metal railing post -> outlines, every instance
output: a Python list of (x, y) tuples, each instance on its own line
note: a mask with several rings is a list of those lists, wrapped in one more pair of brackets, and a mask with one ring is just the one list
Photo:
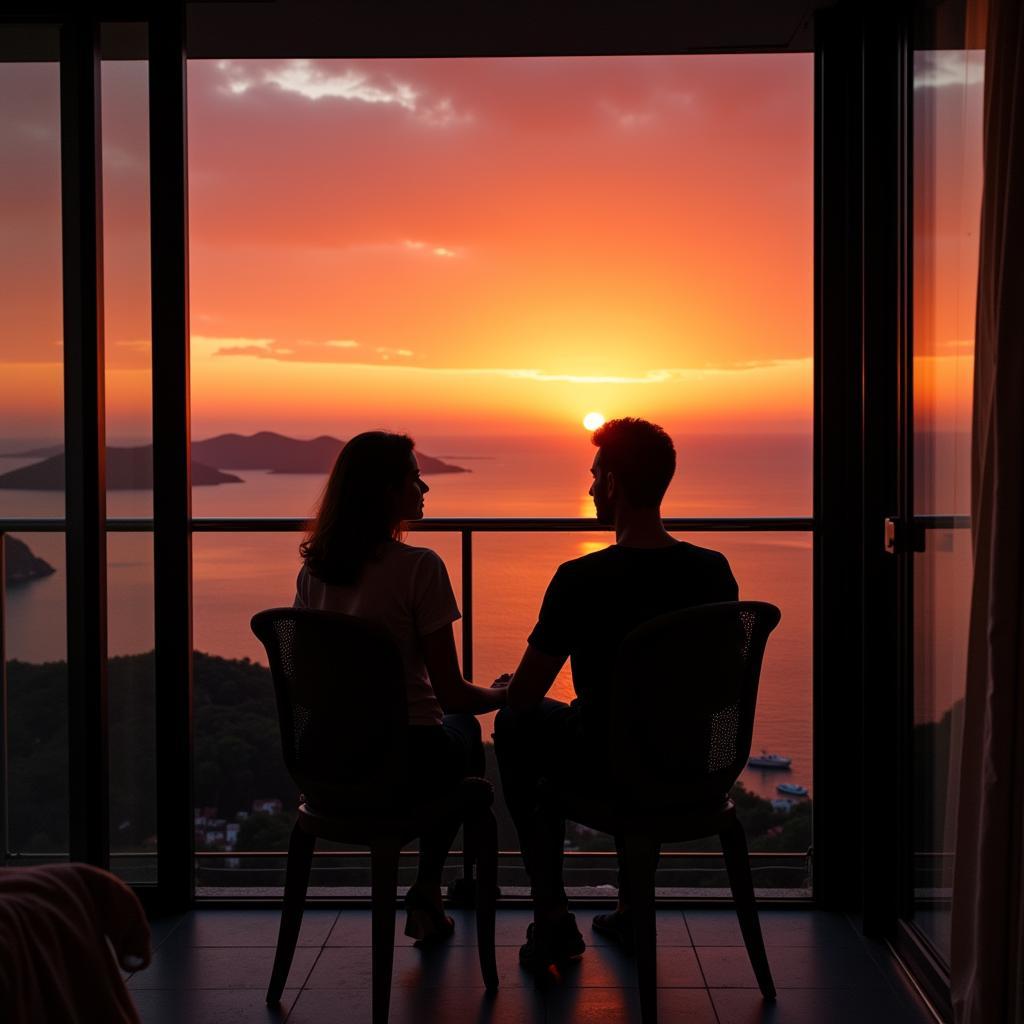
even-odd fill
[(473, 593), (472, 530), (465, 529), (461, 531), (462, 587), (462, 616), (463, 673), (466, 679), (472, 680), (473, 676)]

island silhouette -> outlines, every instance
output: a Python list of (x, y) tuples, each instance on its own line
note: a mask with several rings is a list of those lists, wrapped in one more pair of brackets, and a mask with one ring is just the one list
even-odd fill
[[(329, 472), (346, 441), (325, 434), (310, 440), (301, 440), (264, 430), (252, 435), (229, 433), (192, 443), (192, 457), (219, 469), (250, 470), (264, 470), (274, 473), (286, 474), (293, 473), (305, 474)], [(465, 473), (470, 470), (451, 464), (416, 450), (421, 474)]]
[[(108, 446), (106, 450), (106, 481), (108, 490), (151, 490), (153, 457), (152, 445), (129, 448)], [(0, 489), (18, 490), (62, 491), (65, 487), (65, 456), (62, 452), (35, 463), (0, 475)], [(207, 486), (225, 483), (241, 483), (241, 478), (193, 460), (192, 465), (192, 482), (194, 486)]]
[(10, 535), (5, 535), (3, 539), (5, 554), (5, 578), (3, 582), (9, 585), (17, 585), (52, 575), (55, 571), (54, 567), (34, 554), (24, 542)]
[[(226, 470), (261, 470), (276, 474), (307, 474), (328, 473), (346, 441), (325, 434), (307, 441), (267, 431), (249, 435), (228, 433), (192, 443), (192, 486), (207, 486), (242, 482), (240, 478)], [(8, 455), (20, 458), (42, 458), (39, 462), (0, 474), (0, 489), (17, 490), (63, 490), (65, 485), (65, 464), (62, 447), (51, 447)], [(106, 477), (108, 490), (146, 490), (152, 487), (153, 445), (134, 447), (107, 446)], [(421, 474), (465, 473), (469, 470), (417, 451)]]

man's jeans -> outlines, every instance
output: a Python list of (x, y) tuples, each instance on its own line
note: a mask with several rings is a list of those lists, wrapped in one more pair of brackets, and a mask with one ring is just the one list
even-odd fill
[(550, 779), (569, 789), (592, 792), (606, 791), (609, 784), (609, 752), (593, 748), (584, 736), (580, 713), (569, 705), (545, 698), (537, 707), (525, 710), (502, 709), (495, 718), (494, 741), (505, 800), (518, 832), (526, 870), (530, 878), (535, 905), (543, 909), (551, 909), (567, 903), (563, 879), (564, 817), (538, 813), (538, 788), (541, 779)]

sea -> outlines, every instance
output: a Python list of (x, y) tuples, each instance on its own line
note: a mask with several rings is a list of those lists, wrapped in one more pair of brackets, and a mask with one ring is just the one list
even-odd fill
[[(752, 752), (768, 751), (792, 758), (789, 772), (747, 768), (741, 779), (747, 787), (768, 799), (777, 797), (776, 784), (785, 781), (812, 788), (812, 537), (810, 532), (752, 532), (680, 533), (683, 539), (722, 551), (729, 558), (743, 598), (769, 601), (781, 608), (782, 620), (769, 640), (761, 676)], [(427, 476), (426, 517), (593, 517), (589, 471), (594, 451), (582, 429), (578, 437), (419, 436), (418, 448), (470, 472)], [(810, 517), (812, 506), (812, 439), (809, 434), (706, 435), (677, 439), (679, 467), (662, 509), (668, 517)], [(537, 614), (547, 584), (559, 564), (613, 543), (612, 533), (482, 533), (473, 536), (473, 678), (481, 685), (516, 667)], [(196, 533), (193, 540), (193, 629), (195, 650), (265, 663), (264, 651), (248, 629), (254, 611), (293, 602), (300, 534)], [(65, 588), (63, 536), (24, 532), (17, 535), (58, 571), (52, 576), (7, 589), (6, 657), (39, 663), (65, 657)], [(152, 534), (108, 534), (109, 651), (112, 656), (145, 652), (153, 647)], [(308, 517), (315, 508), (325, 477), (232, 470), (243, 482), (193, 488), (193, 516)], [(62, 493), (0, 490), (0, 516), (62, 517)], [(427, 525), (407, 536), (407, 543), (435, 548), (446, 562), (456, 595), (461, 597), (461, 545), (459, 535), (430, 532)], [(152, 511), (151, 491), (111, 491), (107, 511), (111, 517), (147, 517)], [(568, 664), (555, 682), (550, 696), (569, 701), (574, 693)], [(36, 460), (0, 457), (0, 473)], [(25, 450), (24, 442), (1, 442), (0, 451)]]

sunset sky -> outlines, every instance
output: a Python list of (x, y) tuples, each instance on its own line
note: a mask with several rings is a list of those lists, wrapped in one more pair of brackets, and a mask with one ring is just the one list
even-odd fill
[[(803, 432), (810, 427), (812, 391), (812, 56), (789, 54), (641, 58), (190, 62), (188, 75), (193, 431), (277, 429), (301, 436), (381, 426), (432, 434), (508, 434), (576, 430), (585, 412), (649, 415), (672, 429), (705, 432)], [(0, 67), (0, 128), (5, 136), (2, 275), (7, 296), (0, 343), (0, 437), (53, 437), (60, 429), (60, 264), (57, 72), (54, 64)], [(148, 167), (145, 64), (108, 62), (103, 77), (109, 436), (139, 438), (149, 434)]]

